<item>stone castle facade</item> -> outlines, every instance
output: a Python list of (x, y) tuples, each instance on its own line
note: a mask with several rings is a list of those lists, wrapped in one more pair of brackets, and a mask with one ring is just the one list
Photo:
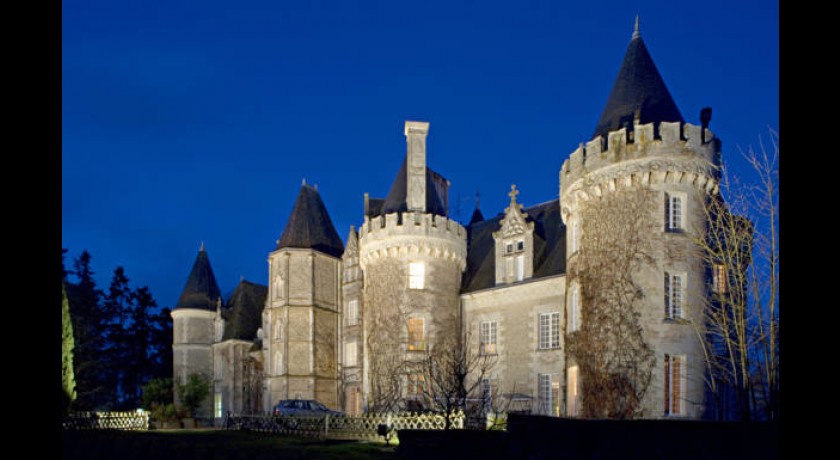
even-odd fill
[[(699, 126), (685, 123), (636, 30), (592, 140), (574, 150), (559, 171), (559, 198), (526, 207), (520, 201), (517, 186), (511, 186), (509, 206), (495, 218), (485, 219), (477, 207), (468, 225), (448, 218), (448, 180), (428, 167), (426, 145), (429, 122), (406, 121), (406, 157), (385, 199), (365, 195), (360, 227), (351, 227), (344, 243), (338, 236), (316, 187), (304, 184), (275, 250), (268, 255), (268, 285), (242, 281), (228, 301), (222, 301), (206, 252), (202, 246), (173, 315), (174, 324), (174, 379), (184, 381), (191, 372), (202, 372), (213, 380), (213, 396), (203, 409), (204, 416), (222, 417), (227, 412), (265, 412), (282, 399), (313, 399), (348, 413), (429, 406), (422, 364), (433, 350), (463, 345), (466, 355), (492, 356), (494, 365), (481, 376), (475, 397), (508, 399), (507, 409), (559, 416), (581, 415), (588, 353), (570, 351), (575, 340), (596, 325), (586, 304), (608, 298), (597, 282), (595, 254), (613, 254), (602, 273), (619, 272), (621, 253), (632, 241), (644, 249), (644, 261), (629, 264), (640, 336), (649, 349), (649, 379), (637, 415), (647, 418), (672, 417), (703, 418), (707, 407), (702, 337), (703, 312), (710, 295), (710, 269), (696, 252), (691, 235), (701, 234), (706, 225), (705, 202), (717, 190), (720, 143), (709, 130), (706, 114)], [(632, 225), (607, 220), (630, 214), (616, 198), (637, 196)]]

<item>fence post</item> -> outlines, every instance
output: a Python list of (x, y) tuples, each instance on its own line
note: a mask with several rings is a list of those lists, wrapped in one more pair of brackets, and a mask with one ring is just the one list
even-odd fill
[(329, 421), (330, 415), (328, 414), (326, 414), (324, 419), (325, 423), (324, 428), (324, 438), (326, 439), (328, 435), (329, 425)]

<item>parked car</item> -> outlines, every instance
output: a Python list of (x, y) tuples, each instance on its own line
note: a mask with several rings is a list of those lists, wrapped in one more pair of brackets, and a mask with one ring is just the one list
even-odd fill
[(328, 408), (323, 404), (315, 400), (296, 399), (294, 400), (281, 400), (274, 408), (273, 412), (275, 416), (301, 416), (305, 417), (322, 416), (328, 415), (333, 416), (344, 416), (345, 414), (339, 411), (332, 410)]

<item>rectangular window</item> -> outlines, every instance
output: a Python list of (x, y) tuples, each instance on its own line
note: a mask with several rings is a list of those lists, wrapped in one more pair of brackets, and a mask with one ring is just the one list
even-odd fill
[(539, 383), (539, 413), (544, 415), (559, 416), (559, 380), (557, 374), (538, 374)]
[(357, 343), (354, 341), (345, 343), (345, 367), (353, 367), (357, 365)]
[(414, 373), (412, 374), (408, 374), (407, 394), (413, 396), (422, 396), (425, 391), (425, 378), (423, 374), (419, 373)]
[(524, 240), (518, 240), (516, 243), (516, 248), (517, 252), (525, 250), (524, 249)]
[(686, 361), (684, 355), (673, 355), (665, 354), (664, 371), (664, 415), (679, 416), (685, 415), (684, 400), (684, 394), (686, 386)]
[(214, 396), (214, 414), (215, 418), (222, 418), (223, 409), (222, 400), (222, 395), (220, 392), (216, 392)]
[(483, 407), (485, 411), (490, 411), (492, 408), (492, 390), (493, 384), (491, 379), (486, 378), (481, 380), (480, 387), (482, 401)]
[(539, 349), (549, 349), (558, 348), (560, 345), (560, 336), (559, 325), (560, 313), (558, 312), (539, 314)]
[(352, 300), (348, 302), (347, 315), (347, 324), (350, 326), (358, 324), (358, 308), (359, 300)]
[(684, 287), (684, 276), (681, 274), (676, 274), (665, 272), (664, 278), (665, 310), (665, 314), (666, 318), (674, 319), (683, 318), (682, 302)]
[(567, 371), (567, 416), (579, 416), (579, 366), (570, 366)]
[(494, 321), (486, 321), (480, 323), (480, 353), (486, 355), (492, 355), (497, 353), (496, 345), (497, 341), (496, 335), (497, 333), (497, 323)]
[(508, 254), (513, 253), (513, 243), (506, 243), (505, 248), (505, 252)]
[(569, 291), (569, 315), (567, 323), (567, 330), (570, 332), (574, 332), (580, 329), (580, 308), (579, 287), (575, 282)]
[(411, 262), (409, 265), (409, 289), (424, 289), (425, 268), (424, 264), (421, 262)]
[(426, 348), (424, 333), (424, 318), (409, 318), (408, 323), (409, 331), (409, 336), (408, 351), (416, 351), (425, 350)]
[(524, 278), (524, 255), (516, 255), (516, 260), (515, 281), (522, 281)]
[(667, 229), (670, 231), (678, 231), (683, 229), (683, 202), (681, 196), (666, 194), (666, 215)]
[(713, 264), (713, 292), (720, 294), (725, 294), (728, 289), (728, 279), (726, 267), (724, 264)]

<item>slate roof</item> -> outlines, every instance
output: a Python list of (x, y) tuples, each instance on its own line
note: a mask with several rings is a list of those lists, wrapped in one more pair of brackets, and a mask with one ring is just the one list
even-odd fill
[[(371, 213), (374, 203), (374, 198), (369, 200), (369, 216), (390, 214), (396, 212), (402, 212), (407, 210), (406, 195), (407, 197), (407, 156), (406, 156), (392, 184), (388, 194), (384, 201), (378, 214)], [(426, 212), (443, 216), (448, 216), (448, 187), (447, 180), (442, 176), (427, 166), (426, 169)]]
[(344, 250), (344, 246), (336, 231), (325, 206), (317, 190), (313, 187), (304, 183), (301, 188), (285, 228), (280, 238), (276, 249), (280, 249), (285, 247), (311, 249), (340, 258)]
[(216, 301), (221, 295), (207, 253), (202, 246), (195, 260), (184, 288), (174, 309), (183, 308), (187, 308), (202, 309), (216, 311)]
[(228, 306), (223, 340), (236, 339), (255, 341), (257, 330), (261, 327), (262, 317), (261, 317), (268, 291), (268, 287), (242, 279), (225, 304)]
[[(534, 272), (533, 279), (565, 273), (566, 267), (566, 228), (560, 213), (559, 198), (523, 209), (528, 215), (525, 221), (534, 222)], [(461, 292), (466, 293), (488, 288), (495, 286), (495, 244), (492, 234), (501, 228), (501, 222), (505, 214), (501, 213), (493, 218), (468, 225), (468, 243), (467, 266), (463, 277)]]
[(632, 126), (636, 110), (640, 112), (640, 123), (661, 122), (684, 122), (683, 118), (654, 63), (640, 35), (636, 30), (627, 49), (619, 71), (606, 104), (593, 134), (593, 138), (621, 128), (625, 126)]

